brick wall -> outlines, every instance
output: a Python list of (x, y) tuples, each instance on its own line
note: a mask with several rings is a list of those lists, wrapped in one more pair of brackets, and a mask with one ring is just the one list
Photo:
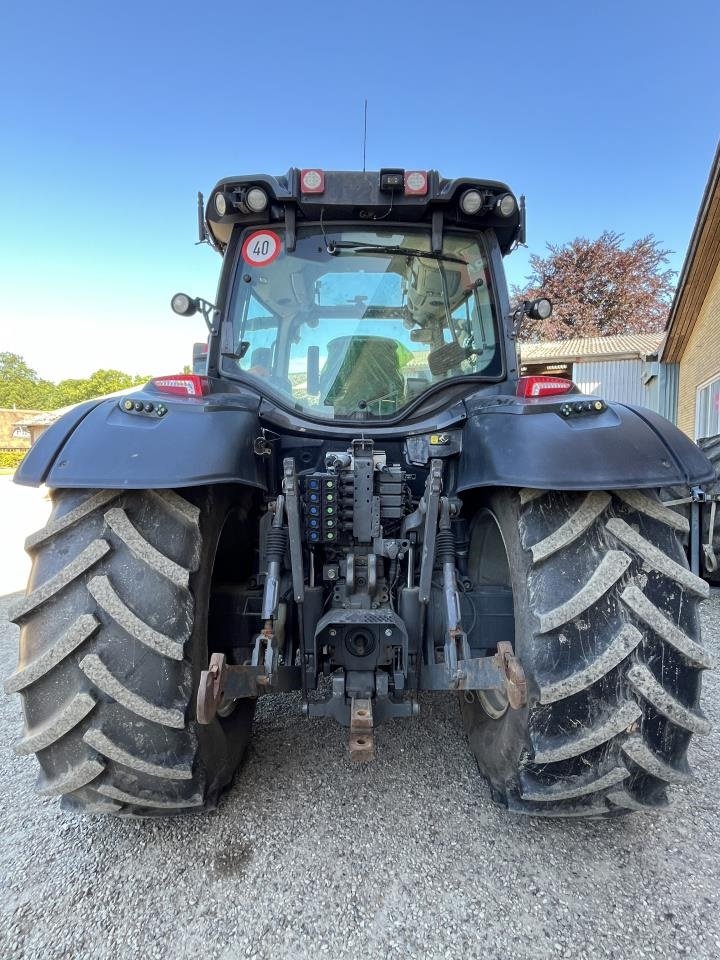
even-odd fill
[(678, 426), (694, 440), (696, 390), (699, 385), (715, 377), (720, 375), (720, 266), (716, 271), (687, 345), (680, 361), (680, 371), (678, 409)]

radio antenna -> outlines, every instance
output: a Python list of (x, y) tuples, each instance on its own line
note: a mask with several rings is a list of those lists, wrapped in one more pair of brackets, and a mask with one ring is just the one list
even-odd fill
[(363, 173), (366, 169), (366, 154), (367, 132), (367, 112), (368, 102), (365, 98), (364, 105), (364, 124), (363, 147)]

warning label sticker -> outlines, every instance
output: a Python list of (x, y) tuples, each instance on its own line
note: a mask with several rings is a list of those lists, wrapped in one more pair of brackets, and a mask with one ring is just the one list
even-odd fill
[(281, 241), (279, 236), (271, 230), (260, 230), (254, 232), (247, 237), (243, 244), (241, 254), (244, 261), (253, 266), (265, 266), (273, 262), (281, 251)]

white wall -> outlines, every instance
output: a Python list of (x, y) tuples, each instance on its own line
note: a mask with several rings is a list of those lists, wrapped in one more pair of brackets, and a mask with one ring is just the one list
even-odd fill
[(620, 360), (614, 361), (575, 362), (573, 368), (573, 379), (581, 391), (588, 394), (595, 394), (607, 400), (652, 407), (651, 391), (642, 383), (644, 365), (641, 360)]

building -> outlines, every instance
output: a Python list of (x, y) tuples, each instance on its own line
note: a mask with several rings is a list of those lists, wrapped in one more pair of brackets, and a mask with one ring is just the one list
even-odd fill
[[(29, 449), (48, 428), (65, 414), (80, 404), (73, 404), (50, 411), (18, 411), (18, 413), (31, 414), (33, 416), (24, 416), (18, 419), (17, 426), (25, 430), (28, 438), (25, 449)], [(132, 392), (136, 392), (139, 387), (129, 387), (94, 399), (100, 400), (115, 397), (121, 397)]]
[(677, 423), (682, 430), (695, 440), (720, 434), (720, 147), (719, 143), (702, 200), (668, 320), (666, 341), (661, 356), (662, 362), (679, 364), (679, 393)]
[(677, 364), (659, 363), (659, 353), (665, 338), (664, 334), (630, 334), (624, 335), (519, 344), (521, 369), (523, 375), (551, 375), (565, 377), (575, 382), (583, 393), (600, 395), (603, 399), (648, 407), (671, 420), (676, 417), (677, 381)]
[(19, 426), (27, 432), (28, 440), (28, 447), (34, 444), (42, 433), (51, 425), (65, 413), (72, 409), (72, 405), (52, 411), (34, 412), (34, 416), (28, 416), (24, 418), (19, 422)]
[(31, 433), (26, 425), (26, 421), (39, 415), (40, 411), (24, 409), (10, 409), (2, 408), (0, 412), (0, 451), (4, 452), (27, 451), (31, 444)]

